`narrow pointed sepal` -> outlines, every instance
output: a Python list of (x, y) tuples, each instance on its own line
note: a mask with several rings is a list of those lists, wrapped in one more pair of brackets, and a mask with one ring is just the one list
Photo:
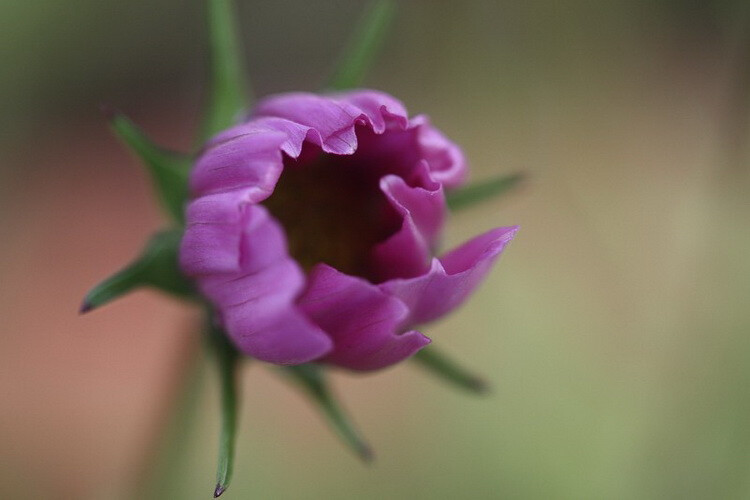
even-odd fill
[(508, 175), (504, 175), (482, 182), (465, 187), (457, 189), (447, 194), (447, 203), (450, 210), (456, 211), (471, 207), (487, 200), (498, 197), (509, 192), (520, 185), (525, 178), (524, 173), (516, 173)]
[(240, 357), (237, 351), (227, 338), (225, 332), (212, 323), (208, 328), (208, 337), (214, 352), (219, 377), (221, 400), (221, 425), (217, 466), (217, 477), (214, 492), (214, 498), (219, 497), (228, 487), (231, 481), (233, 470), (237, 429), (238, 395), (237, 382)]
[(103, 106), (102, 110), (107, 117), (114, 132), (136, 155), (147, 169), (151, 177), (158, 197), (163, 208), (172, 219), (180, 224), (184, 219), (184, 209), (188, 196), (188, 177), (191, 161), (189, 156), (166, 150), (154, 144), (135, 124), (122, 114)]
[(335, 90), (343, 90), (358, 87), (362, 82), (368, 70), (372, 65), (382, 46), (396, 11), (396, 2), (392, 0), (376, 0), (363, 18), (359, 25), (355, 27), (352, 37), (346, 46), (344, 51), (328, 84), (328, 88)]
[(144, 250), (139, 257), (127, 266), (102, 282), (87, 293), (80, 308), (80, 313), (86, 313), (126, 294), (131, 291), (144, 287), (152, 287), (181, 298), (189, 299), (195, 297), (191, 282), (180, 272), (178, 262), (178, 251), (181, 235), (180, 230), (168, 230), (156, 234), (152, 237)]
[(330, 425), (335, 432), (347, 446), (365, 462), (371, 462), (374, 458), (374, 454), (370, 446), (366, 443), (337, 402), (331, 390), (320, 366), (313, 364), (305, 364), (281, 368), (283, 372), (295, 382), (301, 386), (323, 414)]
[(214, 498), (218, 498), (219, 497), (226, 491), (226, 486), (224, 485), (218, 484), (215, 486), (214, 495), (213, 493)]
[(428, 346), (415, 354), (412, 359), (433, 374), (455, 386), (478, 394), (483, 394), (489, 392), (489, 388), (486, 382), (480, 377), (470, 372), (459, 365), (431, 346)]
[(248, 106), (250, 93), (243, 62), (243, 55), (231, 0), (207, 0), (208, 10), (207, 14), (210, 46), (210, 86), (207, 107), (201, 129), (200, 142), (203, 142), (211, 136), (233, 124)]

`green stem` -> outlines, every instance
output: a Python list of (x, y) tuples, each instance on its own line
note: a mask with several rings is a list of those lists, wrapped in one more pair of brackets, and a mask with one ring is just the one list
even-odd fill
[(396, 2), (392, 0), (377, 0), (354, 30), (352, 38), (347, 45), (328, 85), (331, 90), (344, 90), (359, 86), (380, 49), (396, 10)]
[(216, 358), (220, 381), (221, 397), (221, 416), (222, 414), (217, 473), (217, 481), (214, 493), (215, 498), (221, 495), (228, 487), (232, 477), (237, 425), (237, 410), (238, 404), (237, 385), (238, 363), (240, 356), (234, 347), (229, 341), (223, 331), (213, 326), (208, 333)]
[(209, 100), (201, 130), (201, 142), (234, 123), (237, 118), (248, 106), (249, 87), (244, 68), (242, 51), (231, 0), (208, 0), (208, 20), (211, 66), (211, 79)]

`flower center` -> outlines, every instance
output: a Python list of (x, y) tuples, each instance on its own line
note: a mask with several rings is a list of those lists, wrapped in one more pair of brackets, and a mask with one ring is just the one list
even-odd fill
[(272, 195), (263, 203), (283, 226), (287, 236), (290, 254), (307, 270), (317, 263), (325, 263), (344, 273), (363, 277), (372, 281), (377, 281), (370, 260), (372, 247), (398, 230), (400, 219), (379, 189), (379, 180), (385, 170), (373, 165), (357, 154), (344, 156), (323, 153), (319, 147), (306, 142), (299, 159), (285, 158), (283, 172)]

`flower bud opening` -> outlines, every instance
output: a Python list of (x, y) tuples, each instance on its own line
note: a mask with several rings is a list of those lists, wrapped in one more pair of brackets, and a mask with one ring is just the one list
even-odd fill
[(372, 248), (394, 234), (401, 226), (402, 218), (388, 201), (380, 188), (380, 179), (387, 174), (404, 174), (394, 167), (399, 163), (367, 153), (374, 151), (389, 151), (388, 144), (408, 140), (409, 131), (389, 130), (378, 136), (365, 126), (356, 126), (359, 148), (351, 155), (336, 155), (323, 152), (320, 147), (310, 142), (305, 142), (299, 158), (284, 157), (284, 169), (272, 195), (263, 203), (285, 229), (291, 256), (307, 270), (319, 263), (324, 263), (346, 274), (362, 277), (372, 282), (383, 281), (372, 261)]

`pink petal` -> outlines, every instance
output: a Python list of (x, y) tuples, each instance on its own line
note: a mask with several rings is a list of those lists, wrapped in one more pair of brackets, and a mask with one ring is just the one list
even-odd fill
[(382, 292), (375, 286), (362, 279), (343, 274), (328, 266), (320, 264), (310, 272), (308, 288), (300, 300), (300, 306), (314, 322), (326, 331), (334, 341), (334, 349), (322, 360), (353, 370), (373, 370), (385, 367), (408, 358), (430, 342), (429, 338), (416, 331), (399, 334), (398, 328), (409, 312), (406, 306), (399, 300)]
[(401, 129), (406, 129), (408, 125), (408, 114), (404, 106), (400, 101), (389, 95), (382, 92), (371, 90), (356, 90), (337, 94), (332, 96), (357, 107), (366, 118), (366, 121), (376, 134), (383, 134), (390, 122)]
[(271, 116), (283, 118), (315, 128), (325, 137), (329, 137), (358, 123), (367, 123), (378, 135), (384, 131), (388, 122), (395, 122), (403, 129), (408, 125), (408, 115), (402, 103), (396, 99), (382, 92), (371, 90), (357, 90), (327, 95), (298, 92), (294, 93), (279, 94), (260, 100), (253, 112), (253, 117)]
[(241, 351), (258, 359), (278, 364), (299, 364), (319, 357), (331, 349), (331, 340), (323, 331), (302, 314), (295, 304), (305, 284), (304, 274), (297, 263), (287, 254), (285, 235), (277, 222), (270, 216), (265, 208), (259, 205), (245, 205), (239, 225), (233, 228), (223, 225), (228, 234), (238, 235), (238, 240), (234, 248), (238, 259), (238, 269), (231, 272), (207, 274), (196, 280), (200, 291), (220, 311), (222, 323), (230, 337)]
[(298, 93), (290, 93), (270, 97), (259, 102), (253, 113), (253, 117), (272, 117), (283, 118), (316, 131), (319, 137), (319, 144), (324, 151), (336, 154), (351, 154), (356, 150), (357, 140), (353, 126), (362, 113), (358, 108), (350, 104), (333, 100), (316, 94)]
[(235, 205), (215, 196), (208, 196), (192, 201), (187, 208), (186, 219), (187, 223), (185, 232), (182, 238), (179, 257), (181, 269), (189, 276), (196, 276), (212, 273), (221, 273), (239, 271), (240, 232), (235, 229), (241, 223), (241, 210)]
[(204, 149), (198, 158), (190, 174), (190, 191), (197, 196), (245, 188), (255, 188), (270, 195), (283, 168), (280, 146), (286, 138), (285, 133), (255, 124), (246, 124), (234, 127), (217, 138)]
[(393, 279), (379, 285), (382, 290), (400, 299), (409, 307), (410, 313), (404, 325), (422, 324), (438, 318), (448, 313), (460, 305), (485, 278), (495, 260), (513, 238), (518, 230), (517, 226), (494, 229), (475, 238), (446, 254), (440, 259), (435, 258), (429, 271), (421, 276), (405, 279)]
[(445, 197), (441, 185), (431, 180), (424, 161), (420, 166), (422, 182), (426, 187), (414, 187), (409, 185), (400, 177), (393, 175), (386, 176), (381, 179), (380, 186), (387, 199), (402, 219), (401, 229), (373, 249), (373, 259), (377, 275), (384, 281), (395, 277), (406, 278), (418, 276), (427, 272), (432, 251), (438, 240), (445, 215)]
[(445, 137), (443, 133), (431, 125), (427, 117), (421, 115), (411, 119), (410, 126), (417, 128), (417, 138), (421, 157), (425, 159), (429, 165), (432, 178), (448, 189), (457, 187), (465, 182), (468, 172), (468, 167), (463, 153), (459, 146)]

